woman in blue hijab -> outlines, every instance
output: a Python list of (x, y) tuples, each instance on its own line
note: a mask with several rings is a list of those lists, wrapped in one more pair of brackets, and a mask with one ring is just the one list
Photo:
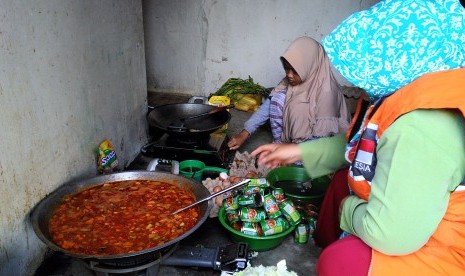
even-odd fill
[(323, 40), (323, 46), (335, 68), (348, 80), (367, 92), (369, 105), (365, 111), (360, 104), (358, 115), (347, 134), (294, 145), (262, 145), (251, 154), (259, 156), (258, 162), (271, 168), (301, 160), (310, 176), (316, 177), (348, 167), (347, 181), (351, 194), (340, 202), (340, 228), (351, 235), (333, 243), (322, 251), (317, 267), (318, 275), (388, 275), (422, 273), (426, 275), (459, 275), (465, 273), (465, 162), (465, 11), (459, 0), (383, 0), (369, 9), (351, 15)]

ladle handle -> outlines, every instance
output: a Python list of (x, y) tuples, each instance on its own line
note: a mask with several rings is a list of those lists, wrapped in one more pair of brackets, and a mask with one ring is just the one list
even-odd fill
[(233, 185), (225, 189), (211, 195), (207, 197), (193, 203), (174, 212), (170, 215), (173, 215), (192, 207), (198, 204), (211, 199), (219, 195), (229, 191), (245, 184), (249, 182), (250, 180), (251, 179), (246, 179)]

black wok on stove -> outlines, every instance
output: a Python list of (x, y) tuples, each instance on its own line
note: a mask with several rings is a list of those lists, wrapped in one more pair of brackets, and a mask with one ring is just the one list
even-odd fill
[(190, 235), (204, 223), (208, 217), (212, 206), (211, 200), (198, 205), (200, 208), (200, 218), (196, 225), (188, 231), (180, 236), (162, 245), (137, 252), (124, 254), (103, 256), (78, 254), (65, 250), (57, 245), (53, 242), (48, 228), (48, 223), (54, 210), (61, 202), (64, 197), (78, 192), (84, 189), (99, 185), (105, 183), (110, 183), (125, 180), (153, 180), (164, 181), (175, 184), (186, 189), (192, 190), (197, 199), (201, 199), (209, 196), (210, 194), (207, 188), (193, 180), (180, 175), (157, 172), (143, 171), (128, 171), (126, 172), (103, 175), (78, 182), (69, 183), (60, 187), (43, 199), (36, 205), (32, 211), (30, 216), (33, 228), (37, 236), (52, 250), (86, 261), (93, 261), (104, 264), (115, 265), (132, 265), (144, 262), (158, 255), (162, 255), (174, 248), (180, 241)]
[(218, 111), (210, 114), (187, 120), (181, 123), (180, 119), (214, 111), (219, 108), (215, 106), (206, 104), (182, 103), (177, 104), (169, 104), (153, 107), (147, 116), (149, 126), (168, 134), (172, 137), (194, 139), (202, 139), (217, 130), (230, 121), (231, 115), (228, 110), (224, 109)]

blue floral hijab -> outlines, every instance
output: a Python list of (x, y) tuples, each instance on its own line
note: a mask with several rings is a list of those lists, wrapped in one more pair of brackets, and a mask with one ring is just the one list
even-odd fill
[(366, 90), (372, 101), (390, 94), (426, 73), (465, 67), (465, 9), (458, 0), (384, 0), (368, 9), (351, 15), (324, 39), (322, 43), (325, 50), (336, 69), (351, 83)]

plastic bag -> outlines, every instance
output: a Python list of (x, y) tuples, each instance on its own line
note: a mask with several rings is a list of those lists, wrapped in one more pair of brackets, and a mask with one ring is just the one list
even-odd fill
[(115, 168), (117, 167), (118, 163), (116, 153), (111, 143), (108, 139), (105, 139), (99, 146), (97, 150), (98, 158), (98, 171), (103, 174), (107, 174), (112, 173)]

